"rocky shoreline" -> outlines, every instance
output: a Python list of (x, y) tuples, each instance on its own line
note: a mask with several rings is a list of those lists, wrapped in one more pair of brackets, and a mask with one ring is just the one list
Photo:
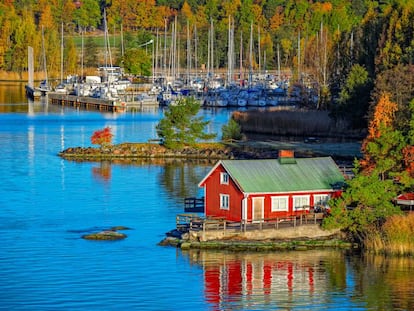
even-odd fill
[(96, 147), (70, 147), (60, 152), (59, 156), (67, 160), (84, 161), (96, 161), (109, 160), (107, 161), (142, 159), (196, 159), (200, 160), (239, 159), (266, 159), (277, 158), (279, 149), (291, 149), (295, 151), (295, 156), (300, 157), (323, 156), (331, 155), (334, 158), (342, 160), (353, 160), (356, 156), (342, 156), (338, 154), (331, 154), (328, 152), (321, 152), (312, 148), (317, 146), (308, 144), (304, 147), (278, 142), (260, 141), (248, 142), (226, 143), (206, 143), (200, 144), (195, 147), (188, 147), (178, 150), (167, 149), (163, 145), (156, 143), (123, 143), (102, 148)]
[(298, 250), (302, 251), (316, 249), (334, 248), (337, 249), (359, 249), (358, 245), (338, 238), (314, 239), (297, 239), (275, 240), (267, 240), (263, 241), (259, 240), (225, 240), (203, 241), (193, 241), (186, 239), (182, 239), (174, 237), (167, 237), (157, 245), (164, 246), (170, 246), (182, 249), (183, 250), (193, 249), (214, 250), (241, 251), (285, 251)]

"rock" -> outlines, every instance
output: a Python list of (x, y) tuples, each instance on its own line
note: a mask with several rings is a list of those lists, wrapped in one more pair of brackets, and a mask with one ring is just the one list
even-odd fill
[(191, 248), (191, 243), (189, 242), (185, 242), (181, 243), (181, 249), (183, 250), (187, 250)]
[(107, 230), (103, 231), (96, 233), (87, 234), (82, 236), (83, 239), (92, 240), (119, 240), (123, 239), (127, 237), (125, 234), (110, 230)]
[(178, 247), (180, 244), (180, 239), (172, 237), (168, 237), (158, 243), (158, 245), (163, 246), (173, 246)]
[(108, 230), (115, 231), (130, 230), (131, 230), (131, 228), (123, 226), (116, 226), (112, 227)]

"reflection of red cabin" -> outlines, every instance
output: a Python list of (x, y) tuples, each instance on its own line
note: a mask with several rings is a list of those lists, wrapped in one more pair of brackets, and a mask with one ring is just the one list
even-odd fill
[(257, 221), (271, 218), (292, 216), (299, 214), (313, 206), (325, 206), (330, 197), (339, 195), (341, 192), (340, 188), (344, 180), (343, 175), (331, 157), (305, 158), (294, 158), (293, 152), (281, 151), (278, 159), (254, 160), (221, 160), (215, 165), (200, 183), (199, 186), (204, 188), (205, 206), (205, 217), (221, 217), (231, 221)]
[(325, 285), (326, 279), (319, 274), (323, 271), (314, 264), (305, 262), (298, 263), (294, 261), (286, 260), (272, 260), (268, 259), (252, 260), (245, 258), (226, 261), (220, 264), (206, 264), (204, 268), (204, 279), (206, 300), (214, 306), (214, 310), (229, 310), (244, 298), (247, 301), (255, 301), (257, 306), (270, 301), (276, 301), (278, 297), (288, 294), (291, 295), (295, 291), (300, 294), (301, 300), (306, 295), (312, 296), (315, 291), (320, 295), (326, 290)]

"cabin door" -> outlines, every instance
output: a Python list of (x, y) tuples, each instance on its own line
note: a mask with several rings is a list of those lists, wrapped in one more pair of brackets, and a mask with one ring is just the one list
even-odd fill
[(254, 222), (258, 222), (263, 221), (264, 216), (264, 197), (258, 197), (252, 199), (252, 221)]

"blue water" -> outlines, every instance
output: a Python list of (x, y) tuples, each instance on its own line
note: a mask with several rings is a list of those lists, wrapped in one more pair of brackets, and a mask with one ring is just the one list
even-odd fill
[[(0, 234), (0, 310), (333, 310), (410, 310), (414, 305), (414, 295), (411, 290), (414, 280), (412, 259), (384, 264), (384, 259), (367, 259), (341, 251), (319, 251), (292, 253), (273, 253), (257, 254), (195, 251), (183, 252), (172, 247), (161, 247), (156, 244), (164, 238), (166, 232), (174, 228), (176, 214), (183, 212), (183, 198), (200, 194), (197, 184), (212, 166), (175, 162), (166, 164), (142, 162), (120, 164), (66, 161), (56, 155), (65, 148), (79, 146), (90, 146), (90, 137), (95, 130), (110, 126), (114, 134), (114, 142), (142, 142), (155, 137), (155, 127), (164, 112), (157, 109), (143, 113), (105, 114), (50, 107), (38, 103), (31, 107), (25, 103), (18, 103), (18, 110), (9, 103), (0, 106), (6, 112), (0, 113)], [(132, 229), (124, 231), (128, 237), (121, 241), (90, 241), (82, 239), (82, 235), (121, 225)], [(231, 113), (226, 110), (204, 110), (200, 113), (211, 122), (210, 131), (218, 132)]]

